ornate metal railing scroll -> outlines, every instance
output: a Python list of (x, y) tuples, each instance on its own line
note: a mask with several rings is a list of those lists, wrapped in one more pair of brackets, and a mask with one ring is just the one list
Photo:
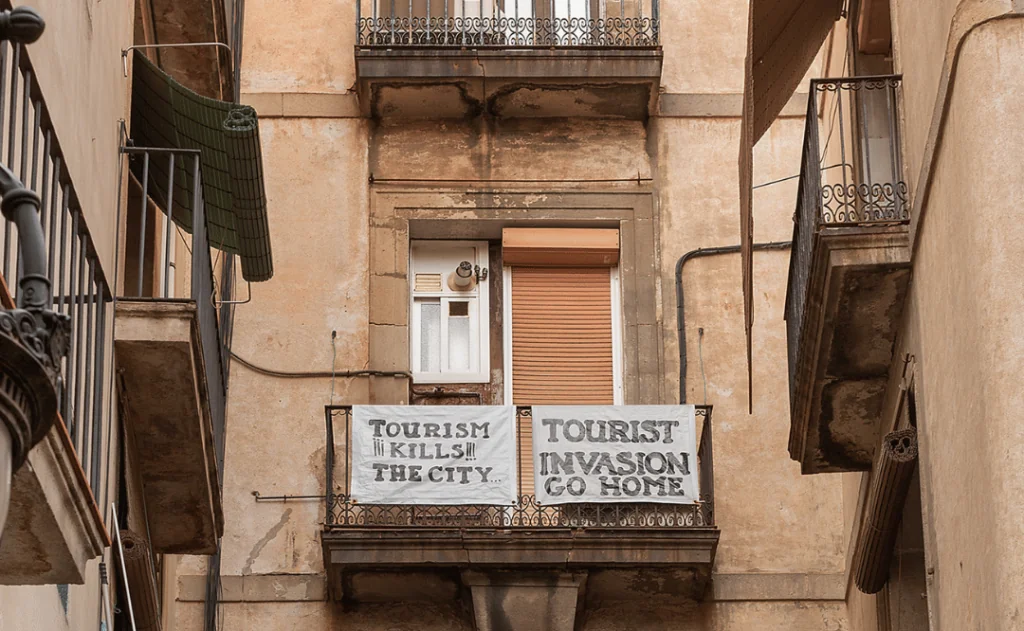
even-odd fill
[(606, 0), (582, 5), (573, 0), (485, 0), (478, 5), (461, 0), (428, 0), (424, 2), (375, 2), (361, 8), (357, 21), (357, 46), (364, 47), (474, 48), (512, 49), (531, 48), (653, 48), (660, 45), (659, 0), (643, 0), (631, 4), (618, 0)]
[(907, 185), (903, 182), (900, 146), (900, 125), (897, 108), (901, 90), (901, 77), (896, 75), (813, 80), (810, 97), (814, 102), (813, 110), (821, 119), (808, 128), (807, 145), (811, 134), (817, 134), (818, 151), (811, 155), (805, 151), (804, 160), (815, 160), (822, 171), (818, 204), (818, 223), (822, 226), (857, 224), (898, 223), (910, 221), (910, 209)]

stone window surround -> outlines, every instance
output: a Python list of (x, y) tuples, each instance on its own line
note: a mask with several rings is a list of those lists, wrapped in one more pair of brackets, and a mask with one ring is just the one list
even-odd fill
[[(660, 292), (658, 223), (655, 213), (655, 197), (649, 187), (583, 191), (519, 189), (469, 191), (440, 187), (411, 188), (377, 184), (371, 188), (369, 222), (369, 367), (378, 370), (409, 370), (409, 282), (408, 275), (410, 238), (500, 240), (503, 226), (558, 227), (615, 227), (620, 230), (623, 339), (623, 379), (626, 404), (655, 404), (664, 403), (663, 380), (664, 361), (658, 306)], [(371, 384), (371, 403), (405, 403), (405, 380), (375, 380)]]

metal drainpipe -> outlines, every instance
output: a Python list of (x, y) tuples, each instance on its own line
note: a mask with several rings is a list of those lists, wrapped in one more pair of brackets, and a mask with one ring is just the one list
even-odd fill
[[(686, 372), (687, 368), (685, 323), (684, 312), (684, 295), (682, 283), (682, 274), (685, 263), (693, 258), (736, 253), (740, 252), (740, 245), (700, 248), (688, 252), (678, 259), (675, 268), (675, 284), (677, 308), (677, 334), (678, 338), (680, 374), (679, 381), (679, 400), (681, 404), (686, 403)], [(791, 247), (792, 241), (770, 242), (753, 244), (753, 251), (783, 250)]]
[[(51, 283), (47, 275), (47, 251), (39, 215), (40, 198), (25, 186), (7, 167), (0, 165), (0, 212), (17, 227), (23, 274), (19, 282), (16, 309), (0, 309), (0, 377), (5, 386), (0, 393), (0, 533), (2, 533), (9, 506), (12, 476), (24, 462), (31, 448), (45, 437), (57, 417), (57, 394), (62, 360), (67, 350), (70, 318), (50, 310), (53, 304)], [(25, 44), (37, 41), (46, 26), (40, 15), (32, 9), (21, 7), (0, 12), (0, 39)]]

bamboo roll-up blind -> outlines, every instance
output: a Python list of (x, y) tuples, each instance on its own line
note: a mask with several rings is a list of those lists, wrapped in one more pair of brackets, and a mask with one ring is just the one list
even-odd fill
[[(574, 268), (513, 267), (511, 287), (512, 339), (512, 384), (513, 400), (516, 405), (571, 404), (614, 404), (611, 284), (610, 270), (606, 267)], [(524, 493), (533, 494), (532, 428), (527, 417), (519, 430), (519, 450), (522, 455), (521, 486)]]

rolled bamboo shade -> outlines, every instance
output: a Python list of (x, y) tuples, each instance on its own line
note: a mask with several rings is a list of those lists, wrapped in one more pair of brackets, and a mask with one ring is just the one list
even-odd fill
[(129, 530), (125, 529), (120, 531), (120, 535), (126, 573), (137, 631), (160, 631), (161, 627), (159, 602), (150, 545), (144, 537)]
[(888, 579), (890, 562), (898, 534), (904, 506), (916, 465), (918, 453), (916, 428), (909, 428), (889, 433), (884, 440), (874, 470), (865, 508), (864, 518), (854, 553), (852, 567), (857, 587), (864, 593), (873, 594), (881, 590)]
[[(611, 286), (610, 269), (602, 267), (553, 268), (537, 267), (513, 267), (511, 288), (512, 336), (512, 381), (513, 401), (515, 405), (572, 404), (614, 404)], [(521, 425), (519, 435), (519, 452), (521, 456), (521, 487), (523, 493), (533, 494), (532, 426), (527, 417)]]

